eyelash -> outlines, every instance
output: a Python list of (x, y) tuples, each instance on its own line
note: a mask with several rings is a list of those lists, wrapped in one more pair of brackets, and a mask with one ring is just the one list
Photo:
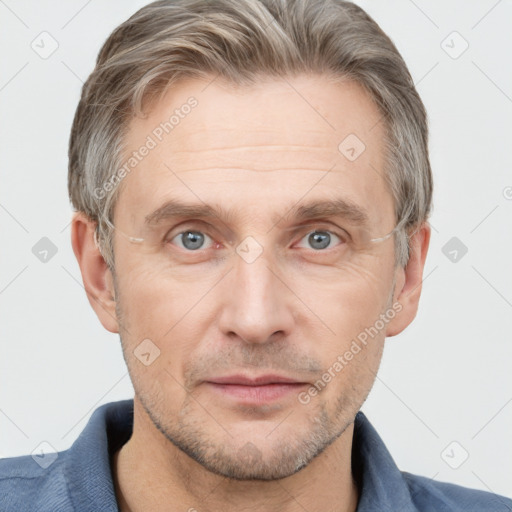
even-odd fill
[[(325, 253), (340, 245), (347, 243), (350, 238), (350, 235), (342, 230), (336, 231), (330, 229), (319, 227), (315, 227), (306, 231), (307, 226), (295, 229), (294, 236), (300, 232), (304, 233), (298, 242), (302, 241), (307, 236), (315, 232), (326, 233), (333, 235), (339, 239), (340, 243), (333, 247), (317, 250), (310, 248), (309, 251), (316, 253)], [(178, 233), (166, 235), (165, 240), (166, 243), (171, 243), (176, 238), (188, 232), (198, 232), (210, 238), (214, 244), (216, 243), (213, 237), (207, 233), (208, 230), (203, 227), (198, 227), (190, 225), (185, 228), (180, 230)], [(205, 249), (201, 248), (195, 250), (191, 250), (181, 247), (178, 248), (190, 254), (197, 254), (212, 249), (212, 246)]]

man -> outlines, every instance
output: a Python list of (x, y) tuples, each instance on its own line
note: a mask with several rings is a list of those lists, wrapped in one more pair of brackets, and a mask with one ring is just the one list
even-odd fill
[(339, 0), (167, 0), (148, 5), (113, 32), (101, 50), (96, 67), (83, 88), (70, 139), (69, 190), (74, 207), (72, 242), (90, 302), (105, 329), (119, 334), (135, 393), (134, 399), (98, 407), (79, 439), (50, 466), (42, 469), (29, 456), (3, 460), (0, 466), (2, 510), (159, 511), (372, 511), (491, 511), (512, 510), (512, 502), (506, 498), (400, 472), (361, 408), (375, 380), (386, 336), (395, 336), (410, 324), (417, 310), (430, 234), (428, 222), (432, 192), (425, 111), (404, 63), (391, 41), (359, 7)]

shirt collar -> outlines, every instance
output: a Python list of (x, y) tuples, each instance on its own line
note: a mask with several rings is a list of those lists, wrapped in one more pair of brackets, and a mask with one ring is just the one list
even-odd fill
[[(85, 428), (68, 451), (65, 464), (70, 496), (76, 510), (101, 510), (107, 512), (118, 512), (111, 467), (111, 457), (131, 436), (133, 425), (133, 399), (104, 404), (95, 410)], [(359, 490), (359, 500), (357, 512), (415, 510), (407, 484), (380, 437), (363, 412), (359, 411), (355, 418), (352, 451), (352, 471)]]
[(67, 480), (70, 495), (75, 510), (93, 511), (100, 510), (107, 512), (118, 512), (118, 508), (111, 469), (111, 456), (130, 438), (133, 427), (133, 399), (104, 404), (95, 410), (84, 429), (68, 451), (66, 463)]
[(359, 490), (359, 499), (357, 512), (368, 512), (373, 511), (388, 512), (396, 512), (416, 509), (412, 501), (408, 485), (382, 440), (363, 412), (359, 411), (355, 418), (352, 451), (352, 471)]

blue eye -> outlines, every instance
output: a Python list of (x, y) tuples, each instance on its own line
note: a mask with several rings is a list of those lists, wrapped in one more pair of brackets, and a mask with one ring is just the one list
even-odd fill
[(177, 242), (177, 245), (185, 249), (193, 251), (203, 248), (204, 244), (209, 240), (209, 243), (213, 242), (210, 237), (199, 231), (187, 230), (175, 236), (170, 242)]
[(308, 248), (311, 248), (315, 250), (322, 250), (329, 247), (332, 241), (342, 242), (338, 236), (333, 233), (325, 231), (316, 230), (312, 232), (307, 234), (301, 241), (307, 239)]

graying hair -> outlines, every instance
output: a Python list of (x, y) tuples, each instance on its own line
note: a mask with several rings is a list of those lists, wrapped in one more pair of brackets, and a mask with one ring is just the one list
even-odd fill
[(354, 80), (368, 92), (378, 107), (385, 127), (385, 177), (393, 197), (397, 225), (395, 240), (396, 265), (405, 266), (409, 258), (409, 236), (412, 230), (428, 219), (431, 207), (433, 183), (428, 153), (428, 129), (426, 112), (407, 67), (394, 44), (371, 17), (359, 7), (347, 1), (337, 0), (162, 0), (147, 5), (113, 31), (100, 51), (95, 68), (84, 85), (73, 123), (70, 140), (68, 185), (71, 202), (77, 211), (82, 211), (95, 222), (99, 247), (109, 267), (114, 270), (113, 235), (112, 228), (114, 208), (120, 191), (119, 185), (105, 188), (105, 183), (111, 183), (122, 162), (124, 137), (128, 123), (133, 116), (143, 113), (144, 103), (154, 99), (180, 78), (209, 78), (219, 76), (235, 84), (254, 84), (264, 76), (288, 77), (301, 73), (323, 74)]

